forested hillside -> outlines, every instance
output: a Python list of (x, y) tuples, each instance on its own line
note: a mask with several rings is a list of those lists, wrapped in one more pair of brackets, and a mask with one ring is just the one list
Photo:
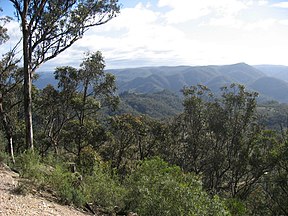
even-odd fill
[[(255, 91), (259, 93), (258, 101), (265, 101), (274, 100), (286, 103), (288, 100), (284, 93), (288, 91), (288, 84), (286, 78), (285, 72), (287, 68), (278, 66), (251, 66), (244, 63), (238, 63), (240, 64), (217, 66), (188, 66), (166, 67), (155, 67), (133, 68), (108, 70), (106, 71), (116, 76), (116, 85), (119, 93), (126, 92), (142, 93), (147, 94), (159, 92), (167, 90), (181, 97), (181, 90), (184, 86), (188, 86), (200, 84), (207, 86), (215, 93), (219, 93), (220, 88), (235, 83), (242, 84), (252, 91)], [(48, 84), (57, 85), (52, 72), (39, 73), (39, 79), (35, 81), (35, 85), (39, 88), (43, 88)]]
[(268, 73), (269, 68), (257, 66), (255, 67), (242, 63), (238, 63), (240, 64), (217, 66), (193, 66), (165, 67), (136, 68), (127, 70), (123, 69), (119, 70), (108, 70), (117, 77), (117, 85), (120, 92), (125, 91), (132, 91), (140, 93), (147, 93), (156, 92), (164, 90), (168, 90), (181, 96), (180, 90), (185, 86), (201, 84), (208, 86), (216, 94), (222, 86), (229, 85), (233, 83), (237, 83), (245, 85), (248, 89), (259, 92), (259, 100), (263, 101), (272, 100), (276, 100), (280, 102), (288, 102), (288, 99), (283, 95), (288, 89), (288, 84), (285, 78), (285, 70), (283, 73), (284, 67), (275, 67), (273, 71), (278, 71), (280, 72)]
[[(73, 204), (93, 212), (128, 214), (130, 212), (136, 212), (141, 215), (181, 215), (183, 211), (185, 215), (269, 215), (286, 214), (287, 190), (287, 139), (286, 135), (288, 114), (286, 105), (271, 101), (257, 106), (258, 93), (246, 89), (244, 85), (224, 83), (226, 85), (216, 90), (224, 81), (237, 78), (234, 72), (244, 65), (221, 66), (227, 76), (218, 75), (214, 79), (214, 91), (203, 85), (181, 86), (181, 97), (166, 90), (147, 93), (137, 93), (133, 90), (116, 94), (116, 77), (104, 71), (104, 62), (100, 51), (86, 57), (79, 69), (66, 66), (57, 68), (54, 73), (54, 86), (48, 85), (43, 88), (33, 87), (34, 107), (34, 132), (35, 150), (26, 152), (27, 147), (23, 143), (24, 132), (23, 127), (23, 110), (21, 106), (21, 76), (18, 77), (18, 69), (16, 65), (6, 72), (6, 78), (1, 81), (9, 91), (4, 95), (2, 107), (5, 108), (5, 118), (2, 117), (1, 160), (11, 165), (24, 177), (32, 179), (36, 188), (53, 192), (58, 196), (60, 202)], [(255, 82), (251, 76), (248, 80), (241, 76), (242, 81), (255, 84), (259, 80), (268, 78), (261, 73), (245, 65), (255, 77)], [(213, 73), (220, 74), (219, 67), (214, 66)], [(16, 156), (13, 164), (12, 153)], [(155, 78), (155, 84), (157, 75), (148, 75)], [(204, 75), (201, 79), (209, 78)]]
[[(1, 160), (11, 165), (24, 177), (32, 179), (36, 188), (53, 191), (59, 198), (60, 202), (73, 204), (93, 212), (128, 214), (132, 211), (142, 215), (224, 215), (255, 215), (259, 214), (270, 215), (285, 214), (287, 198), (287, 139), (286, 134), (287, 122), (281, 121), (288, 116), (285, 106), (275, 101), (257, 106), (257, 93), (247, 90), (243, 85), (233, 84), (218, 90), (216, 94), (203, 84), (182, 88), (182, 98), (168, 91), (146, 94), (127, 92), (117, 95), (114, 76), (99, 68), (103, 62), (101, 53), (97, 52), (86, 58), (80, 68), (66, 67), (57, 68), (54, 73), (57, 86), (47, 85), (44, 89), (33, 88), (34, 101), (35, 150), (26, 152), (26, 147), (23, 143), (23, 111), (21, 107), (21, 83), (16, 80), (9, 84), (15, 86), (4, 98), (4, 105), (11, 130), (6, 130), (2, 123)], [(13, 166), (8, 144), (10, 140), (7, 133), (12, 133), (15, 162)], [(17, 74), (17, 66), (7, 73), (7, 78)]]
[(256, 65), (255, 68), (265, 73), (267, 76), (277, 78), (283, 80), (287, 82), (288, 80), (288, 66), (278, 65)]
[[(64, 65), (55, 68), (54, 72), (37, 75), (36, 70), (45, 62), (54, 58), (80, 40), (89, 28), (105, 24), (117, 15), (121, 7), (117, 0), (101, 0), (61, 1), (49, 0), (29, 1), (11, 0), (20, 26), (23, 44), (22, 59), (17, 59), (16, 47), (0, 58), (0, 163), (7, 165), (20, 174), (22, 181), (14, 188), (13, 193), (25, 196), (30, 193), (46, 194), (61, 204), (73, 205), (94, 215), (151, 216), (204, 216), (288, 215), (288, 109), (286, 104), (280, 104), (288, 101), (284, 93), (287, 89), (287, 83), (277, 78), (269, 78), (261, 71), (244, 63), (219, 66), (207, 66), (151, 67), (115, 70), (105, 70), (105, 62), (101, 51), (87, 53), (78, 66)], [(4, 25), (10, 21), (10, 17), (0, 17), (0, 45), (10, 38)]]
[(163, 91), (154, 93), (147, 94), (133, 93), (125, 92), (119, 95), (120, 101), (118, 108), (115, 112), (110, 112), (111, 115), (117, 114), (121, 114), (130, 113), (136, 115), (147, 115), (153, 118), (162, 119), (174, 117), (178, 114), (183, 111), (182, 99), (177, 95), (168, 91)]

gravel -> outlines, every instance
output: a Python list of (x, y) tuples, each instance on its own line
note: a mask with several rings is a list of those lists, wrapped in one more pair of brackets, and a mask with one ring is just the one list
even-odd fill
[(87, 214), (70, 206), (64, 206), (48, 200), (36, 194), (18, 195), (12, 192), (19, 183), (19, 175), (11, 170), (5, 164), (0, 164), (0, 216), (18, 216), (16, 215), (23, 216), (40, 216), (38, 215), (45, 216), (66, 216), (64, 215), (73, 216), (87, 216)]

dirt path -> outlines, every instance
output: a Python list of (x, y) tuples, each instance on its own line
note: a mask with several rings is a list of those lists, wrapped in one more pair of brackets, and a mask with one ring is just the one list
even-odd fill
[(10, 170), (9, 168), (2, 164), (0, 164), (0, 216), (31, 216), (29, 215), (37, 216), (41, 215), (42, 216), (66, 216), (64, 215), (73, 216), (88, 216), (80, 211), (78, 211), (69, 206), (63, 206), (53, 202), (49, 201), (41, 196), (29, 194), (27, 195), (17, 195), (14, 193), (12, 193), (13, 189), (18, 185), (19, 175)]

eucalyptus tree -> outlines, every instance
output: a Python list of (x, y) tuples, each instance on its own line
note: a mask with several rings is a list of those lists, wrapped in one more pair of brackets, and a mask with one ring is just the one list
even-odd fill
[(104, 107), (116, 108), (119, 99), (116, 94), (115, 77), (104, 71), (105, 63), (100, 51), (87, 54), (79, 69), (67, 66), (55, 68), (55, 77), (58, 82), (58, 88), (49, 85), (40, 92), (36, 101), (36, 120), (43, 130), (45, 135), (49, 140), (47, 148), (53, 146), (55, 152), (58, 152), (60, 140), (63, 146), (67, 151), (80, 155), (80, 150), (89, 145), (95, 146), (100, 137), (98, 133), (104, 133), (98, 121), (98, 111)]
[(245, 200), (254, 187), (265, 173), (272, 169), (273, 165), (273, 144), (263, 141), (265, 135), (257, 123), (256, 118), (256, 93), (246, 91), (244, 86), (233, 84), (229, 87), (222, 88), (222, 95), (218, 98), (212, 95), (210, 91), (204, 86), (198, 86), (184, 89), (184, 111), (176, 120), (174, 124), (174, 134), (179, 138), (174, 140), (177, 147), (174, 156), (174, 161), (186, 170), (194, 172), (203, 176), (203, 186), (211, 193)]
[(161, 122), (144, 115), (134, 115), (126, 113), (121, 115), (116, 115), (109, 117), (107, 129), (108, 133), (107, 140), (99, 149), (98, 151), (104, 160), (111, 161), (111, 167), (116, 168), (122, 177), (126, 175), (134, 169), (137, 161), (141, 161), (145, 159), (160, 155), (162, 156), (166, 153), (164, 148), (166, 148), (167, 126), (164, 122)]
[(114, 18), (119, 11), (119, 7), (118, 0), (45, 0), (10, 0), (14, 7), (18, 20), (20, 23), (22, 33), (23, 53), (23, 65), (24, 87), (24, 104), (26, 131), (26, 142), (27, 146), (33, 149), (32, 106), (32, 96), (31, 92), (32, 88), (32, 80), (34, 72), (40, 65), (49, 60), (54, 58), (61, 53), (70, 47), (78, 40), (79, 40), (90, 27), (101, 25), (106, 23), (113, 18)]
[[(5, 26), (5, 24), (11, 20), (11, 18), (7, 16), (3, 17), (1, 17), (0, 20), (0, 45), (6, 42), (9, 38), (8, 31), (7, 33), (8, 29)], [(1, 13), (3, 11), (1, 7), (0, 10)]]
[(116, 93), (115, 77), (111, 74), (104, 72), (105, 63), (101, 52), (97, 51), (97, 52), (88, 54), (80, 66), (80, 69), (73, 72), (70, 68), (70, 72), (65, 68), (57, 68), (55, 72), (55, 77), (59, 81), (58, 85), (61, 91), (65, 95), (69, 95), (70, 99), (70, 109), (74, 117), (73, 121), (69, 121), (64, 128), (68, 132), (64, 138), (64, 143), (68, 143), (75, 146), (67, 146), (66, 150), (71, 151), (73, 148), (75, 154), (80, 156), (81, 149), (88, 145), (97, 146), (97, 142), (102, 142), (101, 137), (104, 133), (98, 119), (97, 115), (99, 110), (104, 107), (108, 107), (114, 109), (118, 106), (119, 99)]
[[(271, 170), (267, 172), (265, 176), (260, 180), (262, 180), (260, 186), (256, 194), (261, 198), (259, 198), (256, 196), (252, 197), (253, 200), (251, 201), (252, 209), (261, 210), (266, 210), (265, 215), (288, 215), (288, 204), (287, 206), (288, 200), (288, 152), (287, 131), (286, 134), (286, 140), (283, 142), (280, 141), (280, 139), (275, 140), (274, 149), (273, 153), (274, 153), (276, 158), (275, 163), (275, 167)], [(270, 139), (276, 139), (272, 135)]]
[[(8, 146), (9, 152), (11, 156), (12, 161), (15, 163), (13, 147), (13, 131), (11, 115), (11, 110), (20, 102), (17, 100), (13, 100), (17, 94), (16, 92), (19, 91), (19, 85), (21, 85), (22, 79), (19, 75), (19, 69), (16, 64), (20, 61), (15, 58), (15, 51), (17, 45), (11, 50), (3, 55), (0, 61), (0, 74), (1, 72), (0, 79), (0, 117), (5, 134), (8, 142)], [(9, 38), (8, 31), (5, 25), (12, 19), (6, 16), (0, 18), (0, 45), (6, 42)], [(0, 7), (0, 13), (2, 10)]]
[(15, 114), (14, 109), (22, 102), (22, 98), (18, 96), (22, 86), (22, 82), (23, 80), (21, 76), (20, 70), (17, 66), (18, 60), (15, 59), (14, 54), (14, 50), (4, 55), (0, 62), (0, 69), (1, 73), (0, 80), (0, 117), (5, 134), (8, 142), (8, 146), (9, 152), (11, 156), (12, 161), (15, 162), (14, 156), (13, 145), (13, 135), (14, 133), (13, 128), (13, 114)]

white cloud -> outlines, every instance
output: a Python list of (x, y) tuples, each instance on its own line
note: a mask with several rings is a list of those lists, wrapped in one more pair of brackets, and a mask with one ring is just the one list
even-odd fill
[(5, 52), (13, 48), (21, 38), (21, 34), (20, 27), (18, 22), (12, 20), (12, 21), (9, 22), (5, 24), (5, 28), (9, 29), (8, 30), (9, 39), (6, 43), (1, 46), (1, 52), (3, 54), (2, 52)]
[(196, 0), (177, 0), (179, 1), (171, 0), (159, 0), (158, 7), (168, 7), (171, 9), (165, 13), (165, 17), (168, 23), (178, 23), (185, 22), (207, 16), (212, 16), (211, 15), (220, 17), (225, 16), (233, 16), (238, 14), (243, 9), (247, 8), (247, 2), (238, 0), (200, 0), (202, 1)]
[(286, 22), (284, 21), (277, 21), (276, 19), (270, 18), (256, 21), (252, 22), (246, 22), (242, 20), (233, 18), (234, 17), (228, 18), (230, 17), (226, 17), (224, 18), (218, 18), (220, 19), (213, 18), (207, 23), (202, 24), (203, 26), (220, 27), (227, 27), (231, 29), (236, 29), (240, 30), (244, 32), (247, 31), (260, 30), (267, 30), (267, 31), (273, 27), (278, 24), (283, 24)]
[(244, 25), (243, 28), (245, 30), (249, 30), (262, 29), (268, 31), (269, 31), (269, 29), (277, 24), (277, 20), (272, 18), (268, 18), (268, 19), (261, 20), (253, 23), (252, 22)]
[(288, 19), (284, 19), (286, 20), (281, 20), (280, 19), (279, 24), (283, 25), (288, 26)]
[[(252, 64), (261, 64), (265, 63), (286, 64), (285, 53), (288, 48), (286, 37), (288, 33), (288, 16), (282, 20), (278, 19), (277, 15), (270, 16), (270, 9), (274, 12), (275, 8), (267, 7), (267, 1), (260, 0), (159, 0), (157, 5), (153, 5), (151, 0), (149, 4), (138, 3), (134, 8), (123, 8), (119, 16), (104, 25), (90, 29), (81, 40), (77, 41), (73, 46), (53, 60), (46, 63), (40, 70), (52, 70), (57, 66), (69, 65), (78, 67), (82, 60), (84, 52), (102, 51), (108, 68), (132, 67), (154, 65), (178, 65), (182, 64), (191, 65), (222, 64), (245, 62)], [(18, 27), (14, 26), (15, 32)], [(262, 8), (266, 10), (257, 11)]]
[(269, 4), (269, 1), (265, 0), (258, 0), (258, 5), (261, 6), (265, 6)]
[(269, 1), (267, 0), (248, 0), (244, 3), (249, 6), (255, 5), (260, 6), (265, 6), (269, 4)]
[(288, 8), (288, 2), (280, 2), (278, 3), (273, 4), (270, 6), (274, 7), (283, 8)]
[(203, 26), (207, 25), (209, 26), (224, 27), (241, 28), (243, 26), (243, 22), (239, 20), (235, 19), (235, 18), (230, 16), (230, 17), (213, 18), (210, 19), (209, 22), (200, 24)]
[(83, 51), (92, 51), (101, 50), (106, 59), (108, 67), (119, 67), (119, 65), (114, 65), (114, 61), (115, 59), (135, 61), (138, 59), (146, 59), (147, 61), (162, 61), (176, 59), (179, 54), (179, 49), (183, 49), (189, 45), (189, 42), (185, 35), (185, 33), (172, 26), (164, 24), (160, 13), (154, 11), (139, 3), (135, 8), (129, 8), (123, 9), (119, 17), (104, 25), (89, 30), (85, 36), (63, 54), (57, 57), (57, 61), (52, 61), (48, 64), (55, 63), (64, 63), (70, 60), (65, 56), (70, 56), (74, 59), (73, 63), (78, 66), (81, 61), (81, 56), (83, 56)]

